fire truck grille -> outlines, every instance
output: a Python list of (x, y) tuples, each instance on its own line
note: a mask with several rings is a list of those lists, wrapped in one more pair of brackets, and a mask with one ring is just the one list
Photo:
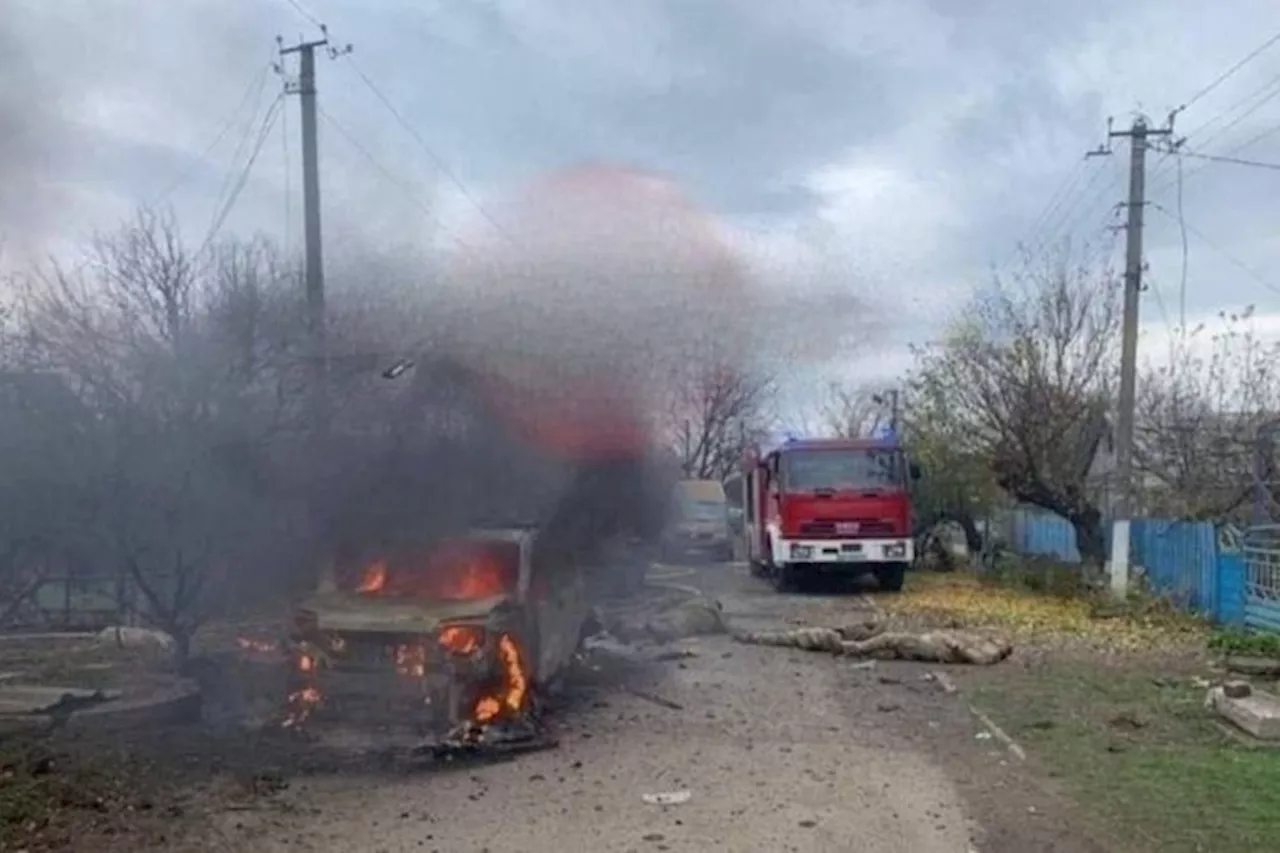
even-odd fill
[(829, 538), (869, 538), (893, 535), (893, 523), (877, 519), (819, 519), (802, 523), (799, 529), (800, 535), (805, 536)]

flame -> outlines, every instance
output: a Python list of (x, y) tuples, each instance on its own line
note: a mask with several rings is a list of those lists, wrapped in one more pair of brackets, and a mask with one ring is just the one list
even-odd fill
[(475, 600), (502, 595), (508, 588), (512, 579), (508, 567), (498, 554), (493, 553), (491, 549), (477, 547), (475, 543), (461, 542), (444, 543), (431, 555), (426, 568), (426, 576), (433, 581), (435, 597), (448, 600)]
[(515, 639), (509, 634), (503, 633), (499, 638), (497, 645), (499, 659), (502, 665), (505, 684), (502, 694), (485, 696), (477, 702), (473, 714), (476, 721), (482, 724), (491, 722), (503, 713), (518, 714), (524, 709), (528, 696), (528, 680), (521, 651)]
[(359, 585), (356, 591), (361, 594), (376, 594), (382, 592), (386, 588), (389, 574), (387, 565), (383, 560), (378, 560), (366, 567)]
[(483, 698), (477, 703), (474, 714), (476, 721), (482, 723), (488, 723), (497, 718), (502, 708), (501, 702), (495, 697), (488, 696)]
[(450, 652), (463, 656), (469, 656), (477, 652), (483, 644), (484, 636), (483, 629), (470, 626), (454, 625), (443, 628), (438, 635), (439, 643)]
[(321, 703), (322, 697), (318, 689), (314, 687), (307, 687), (290, 694), (287, 700), (287, 706), (291, 709), (289, 715), (281, 725), (286, 728), (297, 726), (306, 720)]
[(420, 569), (410, 566), (389, 566), (387, 561), (380, 559), (366, 565), (355, 592), (365, 595), (383, 595), (451, 601), (469, 601), (502, 596), (514, 586), (519, 551), (498, 544), (462, 540), (442, 543), (426, 559)]

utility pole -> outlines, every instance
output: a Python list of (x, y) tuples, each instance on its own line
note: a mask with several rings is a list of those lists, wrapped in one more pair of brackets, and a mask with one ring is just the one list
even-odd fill
[(1114, 511), (1109, 569), (1111, 592), (1119, 598), (1128, 592), (1131, 518), (1134, 505), (1132, 460), (1136, 389), (1136, 364), (1139, 310), (1142, 287), (1146, 152), (1149, 145), (1148, 138), (1170, 136), (1172, 132), (1173, 113), (1167, 127), (1151, 129), (1143, 117), (1137, 117), (1128, 131), (1115, 131), (1108, 127), (1108, 142), (1106, 146), (1090, 152), (1085, 156), (1110, 155), (1110, 139), (1126, 136), (1130, 142), (1130, 169), (1127, 207), (1126, 250), (1120, 384), (1116, 431), (1116, 474), (1118, 489)]
[(315, 53), (317, 48), (325, 48), (330, 58), (336, 58), (352, 51), (350, 44), (340, 50), (329, 46), (328, 32), (321, 26), (322, 38), (285, 47), (282, 38), (277, 37), (281, 57), (295, 53), (299, 55), (299, 72), (295, 83), (286, 83), (285, 93), (298, 95), (300, 100), (301, 154), (303, 178), (304, 228), (304, 280), (308, 323), (315, 369), (313, 395), (317, 415), (323, 418), (327, 408), (328, 363), (326, 339), (326, 321), (322, 242), (318, 150)]

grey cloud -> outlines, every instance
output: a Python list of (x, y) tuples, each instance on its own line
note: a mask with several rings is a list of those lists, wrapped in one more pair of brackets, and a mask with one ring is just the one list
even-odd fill
[[(859, 158), (912, 173), (956, 218), (901, 212), (902, 232), (878, 237), (880, 274), (896, 274), (894, 294), (912, 293), (929, 307), (986, 278), (986, 262), (1005, 256), (1085, 149), (1101, 142), (1106, 112), (1145, 98), (1158, 113), (1243, 53), (1238, 45), (1201, 44), (1197, 56), (1169, 55), (1162, 46), (1196, 43), (1194, 16), (1209, 14), (1189, 1), (1056, 4), (982, 0), (962, 4), (935, 0), (797, 0), (789, 5), (743, 0), (643, 0), (622, 4), (583, 0), (449, 0), (360, 4), (350, 0), (312, 0), (308, 5), (329, 23), (336, 39), (356, 43), (356, 57), (452, 170), (477, 192), (506, 187), (558, 166), (590, 160), (645, 167), (670, 174), (712, 209), (771, 227), (797, 228), (829, 202), (805, 179), (834, 161)], [(59, 3), (19, 2), (32, 82), (18, 91), (23, 107), (4, 111), (37, 128), (34, 101), (72, 111), (92, 93), (131, 93), (163, 105), (174, 125), (210, 135), (239, 95), (249, 69), (266, 61), (274, 33), (306, 31), (309, 26), (280, 0), (232, 4), (65, 0)], [(60, 177), (102, 184), (127, 197), (143, 194), (190, 153), (161, 138), (141, 142), (76, 133), (71, 115), (63, 125)], [(409, 184), (429, 186), (433, 171), (426, 157), (342, 63), (321, 65), (321, 103)], [(1226, 240), (1262, 240), (1269, 191), (1256, 172), (1216, 167), (1188, 184), (1185, 205), (1189, 219)], [(381, 223), (396, 192), (338, 139), (325, 136), (326, 225), (336, 242), (362, 221)], [(246, 193), (244, 217), (277, 208), (283, 164), (274, 153), (260, 164), (257, 202)], [(226, 153), (191, 180), (191, 206), (204, 216), (228, 158)], [(1177, 242), (1177, 231), (1153, 211), (1148, 236), (1152, 257), (1162, 259)], [(1087, 214), (1077, 212), (1078, 229), (1097, 231), (1123, 187), (1117, 184)], [(1199, 104), (1196, 122), (1239, 95), (1236, 89)], [(1265, 0), (1235, 0), (1241, 16), (1262, 15)], [(831, 278), (852, 283), (860, 271), (831, 264)], [(73, 46), (43, 66), (31, 66), (30, 54), (46, 57), (59, 45)], [(1194, 268), (1223, 267), (1198, 248)], [(28, 151), (26, 171), (38, 174), (41, 154)], [(1222, 289), (1201, 289), (1194, 299), (1222, 299)], [(46, 124), (39, 133), (58, 150), (59, 137)], [(1241, 44), (1260, 27), (1239, 23)], [(1167, 185), (1152, 200), (1171, 207)]]

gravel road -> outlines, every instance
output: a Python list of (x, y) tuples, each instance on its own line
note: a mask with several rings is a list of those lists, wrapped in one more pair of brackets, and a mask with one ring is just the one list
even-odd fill
[[(1103, 849), (1076, 835), (1070, 810), (1040, 789), (1028, 774), (972, 717), (962, 695), (945, 693), (927, 678), (928, 667), (878, 664), (868, 667), (818, 654), (740, 645), (720, 636), (679, 643), (694, 655), (645, 667), (610, 666), (606, 657), (594, 678), (573, 688), (571, 703), (555, 716), (560, 748), (484, 766), (429, 771), (409, 769), (300, 779), (267, 811), (220, 818), (226, 842), (243, 851), (553, 853), (565, 851), (851, 851), (900, 853), (1100, 853)], [(870, 605), (862, 595), (779, 595), (750, 577), (741, 566), (719, 565), (687, 569), (680, 580), (720, 598), (730, 619), (744, 626), (771, 628), (848, 621), (849, 610)], [(668, 806), (646, 804), (644, 794), (688, 791), (688, 801)]]

